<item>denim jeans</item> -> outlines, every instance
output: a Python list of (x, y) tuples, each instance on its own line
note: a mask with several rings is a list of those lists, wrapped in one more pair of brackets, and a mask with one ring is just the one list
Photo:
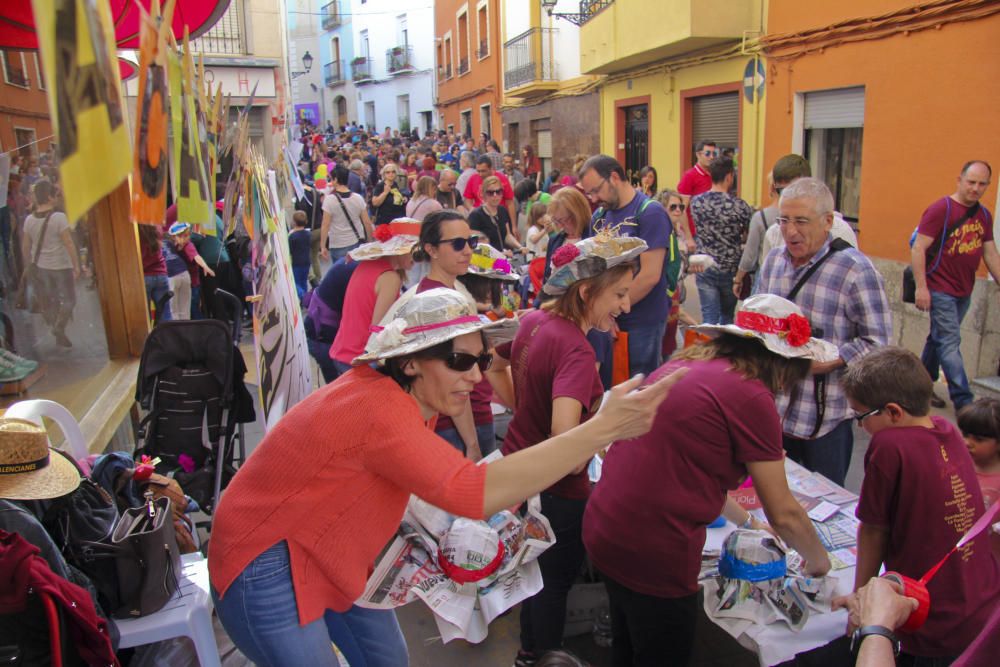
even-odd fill
[(585, 556), (585, 550), (582, 540), (582, 523), (587, 499), (569, 499), (544, 492), (540, 495), (542, 512), (550, 522), (557, 541), (538, 558), (543, 582), (542, 590), (522, 602), (520, 617), (520, 637), (522, 650), (540, 657), (547, 651), (561, 649), (565, 622), (567, 595), (581, 569)]
[[(476, 434), (481, 454), (483, 458), (497, 449), (496, 434), (493, 422), (488, 424), (476, 425)], [(437, 435), (448, 442), (456, 449), (466, 455), (466, 448), (464, 442), (456, 428), (449, 428), (437, 431)]]
[(292, 270), (298, 296), (300, 301), (309, 288), (308, 277), (310, 268), (309, 264), (305, 264), (303, 265), (293, 265)]
[(852, 418), (843, 421), (831, 431), (824, 435), (812, 440), (801, 439), (786, 435), (783, 436), (783, 445), (790, 458), (810, 470), (821, 473), (836, 484), (843, 486), (849, 468), (853, 447), (853, 437)]
[[(147, 297), (147, 302), (151, 301), (155, 304), (157, 308), (160, 308), (160, 301), (163, 297), (170, 289), (169, 281), (166, 275), (149, 275), (144, 277), (144, 280)], [(162, 312), (158, 313), (157, 321), (168, 321), (172, 319), (169, 299), (162, 304)]]
[(335, 262), (348, 254), (352, 250), (360, 246), (360, 242), (344, 247), (338, 248), (330, 247), (329, 251), (330, 261)]
[(287, 544), (282, 540), (256, 557), (234, 581), (221, 600), (213, 587), (212, 595), (220, 621), (234, 643), (251, 661), (260, 666), (281, 666), (296, 667), (302, 665), (336, 667), (340, 664), (331, 647), (331, 642), (336, 645), (352, 667), (404, 667), (409, 663), (406, 644), (394, 612), (390, 610), (371, 610), (354, 606), (342, 613), (327, 610), (323, 617), (304, 626), (300, 625), (291, 574), (291, 567)]
[(971, 300), (969, 296), (959, 298), (945, 293), (932, 291), (930, 315), (931, 327), (921, 357), (923, 363), (932, 379), (937, 380), (940, 370), (944, 371), (948, 384), (949, 395), (956, 410), (973, 401), (960, 349), (960, 325), (969, 308)]
[(703, 324), (733, 324), (734, 316), (737, 299), (733, 291), (733, 281), (736, 273), (724, 272), (712, 267), (695, 275), (702, 315)]
[(662, 321), (655, 324), (638, 327), (631, 327), (627, 330), (628, 338), (629, 366), (629, 378), (641, 372), (647, 376), (657, 369), (662, 363), (662, 341), (666, 327), (666, 321)]
[(328, 384), (334, 381), (340, 374), (335, 364), (336, 362), (328, 355), (332, 343), (316, 340), (307, 336), (307, 346), (310, 354), (316, 362), (319, 367), (325, 383)]

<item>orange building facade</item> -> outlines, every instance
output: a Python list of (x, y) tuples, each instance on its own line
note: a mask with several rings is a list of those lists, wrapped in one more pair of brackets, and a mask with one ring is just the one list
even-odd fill
[(435, 4), (435, 42), (437, 86), (438, 127), (477, 139), (483, 131), (491, 138), (501, 142), (502, 128), (500, 114), (502, 72), (500, 0), (438, 0)]
[(52, 131), (45, 89), (45, 79), (42, 72), (40, 59), (37, 52), (0, 51), (0, 152), (7, 152), (16, 149), (25, 157), (45, 151), (50, 144)]
[[(837, 207), (857, 226), (860, 245), (868, 256), (909, 262), (908, 238), (924, 210), (932, 201), (954, 191), (961, 166), (970, 159), (984, 159), (1000, 169), (1000, 7), (954, 3), (945, 11), (932, 14), (911, 0), (845, 0), (835, 3), (803, 3), (792, 0), (770, 0), (766, 26), (767, 81), (763, 167), (767, 172), (778, 158), (792, 151), (809, 157), (815, 175), (825, 180), (835, 192)], [(997, 176), (981, 202), (993, 211), (997, 208)], [(766, 183), (762, 201), (767, 202)]]

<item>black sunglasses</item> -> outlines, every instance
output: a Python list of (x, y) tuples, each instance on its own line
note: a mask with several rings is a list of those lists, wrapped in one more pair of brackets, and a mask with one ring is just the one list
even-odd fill
[(467, 244), (470, 249), (476, 249), (479, 241), (479, 236), (472, 236), (468, 238), (459, 237), (448, 239), (443, 239), (434, 243), (435, 246), (446, 243), (450, 243), (452, 247), (456, 252), (461, 252)]
[(863, 421), (870, 416), (877, 414), (884, 410), (884, 405), (883, 407), (875, 408), (854, 417), (860, 427), (863, 425)]
[(670, 211), (684, 211), (686, 207), (686, 205), (682, 203), (678, 204), (670, 204), (668, 208), (669, 208)]
[(460, 372), (467, 372), (477, 365), (482, 373), (486, 371), (492, 366), (493, 356), (491, 353), (485, 352), (477, 356), (469, 353), (461, 352), (451, 352), (440, 357), (449, 369)]
[(503, 189), (493, 190), (495, 189), (485, 190), (485, 194), (488, 195), (500, 196), (503, 195)]

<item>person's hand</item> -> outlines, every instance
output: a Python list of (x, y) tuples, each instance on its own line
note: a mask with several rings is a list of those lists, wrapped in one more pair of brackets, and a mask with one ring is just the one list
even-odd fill
[(823, 558), (819, 561), (809, 561), (804, 558), (801, 563), (801, 571), (808, 576), (813, 577), (821, 577), (826, 575), (830, 570), (832, 565), (828, 557), (824, 554)]
[(739, 282), (734, 282), (732, 287), (732, 291), (734, 295), (738, 300), (742, 297), (740, 296), (741, 290), (741, 281)]
[(831, 602), (831, 610), (847, 609), (848, 615), (848, 621), (845, 629), (845, 633), (848, 637), (853, 634), (854, 630), (858, 628), (860, 624), (860, 606), (857, 592), (853, 592), (847, 595), (835, 597)]
[(606, 425), (610, 436), (609, 441), (633, 438), (647, 433), (651, 428), (659, 406), (667, 396), (670, 390), (687, 372), (688, 368), (681, 368), (649, 385), (640, 388), (646, 377), (640, 374), (612, 388), (605, 396), (594, 420)]
[(704, 272), (706, 269), (706, 265), (699, 263), (691, 263), (688, 267), (688, 274), (696, 274)]
[(207, 276), (211, 277), (215, 277), (215, 272), (210, 268), (206, 268), (204, 271)]
[(685, 246), (688, 254), (694, 254), (696, 250), (696, 244), (694, 240), (688, 237), (685, 241)]
[(917, 287), (915, 294), (915, 305), (919, 311), (929, 311), (931, 306), (931, 302), (929, 289), (925, 288), (921, 288)]
[(75, 265), (72, 269), (72, 273), (73, 277), (74, 280), (78, 280), (80, 278), (81, 272), (80, 267)]
[(894, 581), (881, 577), (873, 577), (868, 583), (857, 591), (860, 610), (860, 622), (862, 626), (871, 625), (880, 625), (894, 629), (902, 625), (918, 607), (918, 603), (916, 599), (904, 596), (901, 585)]
[(322, 247), (320, 251), (320, 255), (323, 260), (329, 260), (330, 256), (329, 253), (329, 249), (326, 247)]

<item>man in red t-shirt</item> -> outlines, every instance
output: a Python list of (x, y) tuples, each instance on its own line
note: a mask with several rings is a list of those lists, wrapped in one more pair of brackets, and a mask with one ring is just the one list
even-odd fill
[(993, 278), (1000, 283), (1000, 258), (993, 237), (993, 220), (989, 211), (979, 203), (990, 183), (991, 167), (987, 162), (975, 160), (966, 163), (961, 171), (956, 192), (933, 203), (925, 211), (918, 226), (917, 235), (911, 251), (911, 262), (916, 288), (915, 304), (919, 310), (930, 311), (931, 326), (921, 358), (932, 379), (937, 379), (939, 370), (943, 370), (947, 379), (949, 394), (956, 410), (973, 401), (960, 349), (960, 325), (970, 305), (970, 298), (980, 261), (984, 261)]
[(517, 212), (514, 193), (510, 182), (502, 172), (495, 171), (491, 160), (488, 156), (484, 155), (478, 158), (476, 164), (476, 173), (470, 177), (462, 194), (465, 204), (469, 211), (482, 205), (482, 198), (481, 187), (484, 180), (492, 175), (497, 176), (503, 185), (504, 194), (500, 205), (507, 207), (512, 222), (511, 230), (517, 238)]
[(710, 190), (712, 186), (712, 179), (708, 171), (708, 167), (711, 162), (719, 153), (717, 146), (714, 141), (699, 141), (696, 147), (696, 162), (693, 167), (683, 174), (677, 186), (677, 192), (681, 195), (683, 202), (688, 209), (689, 232), (685, 241), (689, 253), (694, 252), (694, 243), (695, 229), (689, 206), (691, 200), (694, 196)]

